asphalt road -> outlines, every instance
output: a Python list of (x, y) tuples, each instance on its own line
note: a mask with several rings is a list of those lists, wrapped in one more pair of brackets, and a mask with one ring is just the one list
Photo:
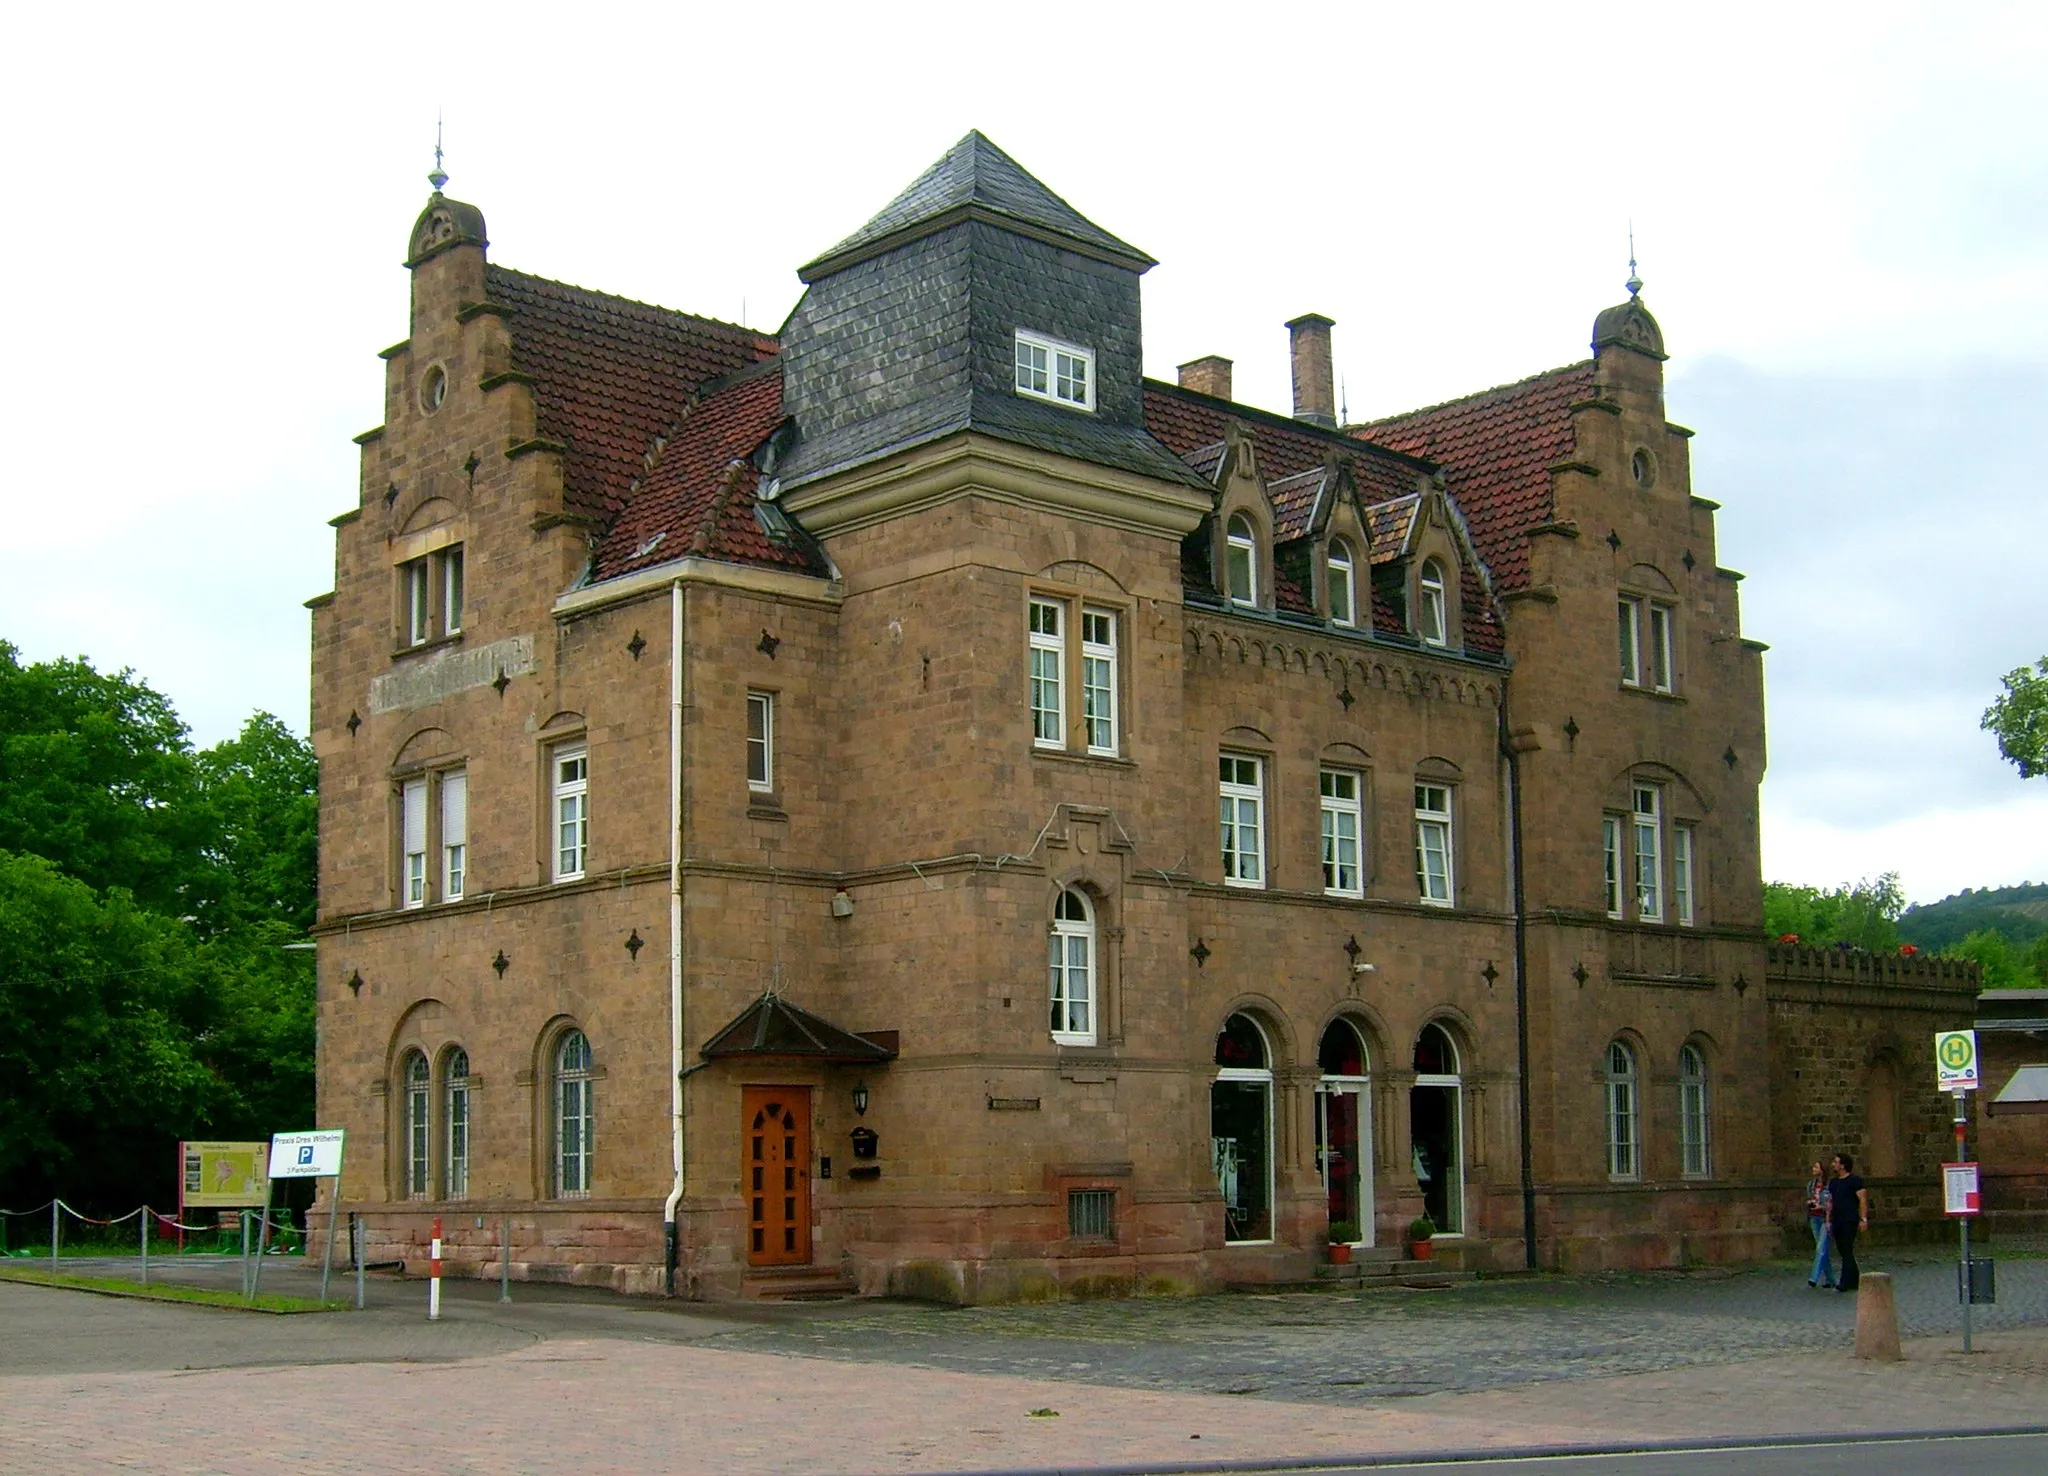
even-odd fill
[(1571, 1454), (1321, 1468), (1322, 1476), (1525, 1476), (1871, 1476), (1871, 1472), (1891, 1476), (2038, 1476), (2048, 1469), (2048, 1435), (2031, 1434), (2015, 1436), (1965, 1437), (1791, 1446), (1754, 1446), (1599, 1455)]

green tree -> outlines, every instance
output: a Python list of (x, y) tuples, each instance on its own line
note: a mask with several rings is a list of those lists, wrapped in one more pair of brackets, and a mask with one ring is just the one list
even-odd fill
[(197, 754), (194, 804), (201, 841), (189, 890), (190, 913), (209, 936), (273, 922), (285, 923), (300, 933), (312, 926), (315, 914), (317, 831), (317, 762), (308, 743), (292, 734), (278, 718), (261, 711), (250, 718), (238, 736)]
[(1842, 943), (1876, 952), (1895, 952), (1901, 942), (1897, 923), (1905, 905), (1896, 872), (1831, 889), (1776, 882), (1764, 884), (1765, 930), (1775, 936), (1796, 935), (1800, 941), (1813, 947)]
[(2048, 774), (2048, 656), (2043, 656), (2032, 668), (2021, 666), (2008, 673), (2001, 681), (2005, 690), (1982, 715), (1981, 728), (1995, 733), (2002, 756), (2017, 766), (2023, 779)]
[(2025, 954), (2013, 947), (2000, 933), (1987, 929), (1974, 932), (1944, 951), (1946, 956), (1963, 958), (1976, 962), (1980, 968), (1982, 987), (1989, 989), (2020, 988), (2032, 984), (2030, 961)]

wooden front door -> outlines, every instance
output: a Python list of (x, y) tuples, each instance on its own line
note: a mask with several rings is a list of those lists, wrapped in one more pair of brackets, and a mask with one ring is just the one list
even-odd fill
[(743, 1177), (749, 1214), (749, 1264), (760, 1266), (806, 1264), (811, 1260), (810, 1199), (809, 1089), (805, 1087), (750, 1087), (743, 1087)]

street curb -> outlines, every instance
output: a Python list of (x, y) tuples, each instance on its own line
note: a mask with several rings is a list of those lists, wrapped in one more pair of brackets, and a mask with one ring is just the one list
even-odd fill
[(1276, 1460), (1242, 1459), (1114, 1465), (960, 1469), (923, 1473), (918, 1476), (1202, 1476), (1206, 1473), (1282, 1473), (1434, 1465), (1471, 1464), (1571, 1457), (1598, 1457), (1777, 1448), (1830, 1447), (2048, 1435), (2048, 1424), (1962, 1429), (1927, 1429), (1714, 1437), (1710, 1438), (1488, 1447), (1430, 1451), (1362, 1453)]
[(6, 1269), (0, 1269), (0, 1283), (38, 1287), (51, 1290), (81, 1293), (119, 1299), (147, 1301), (158, 1304), (242, 1313), (279, 1316), (298, 1316), (346, 1309), (341, 1303), (325, 1307), (279, 1308), (196, 1300), (163, 1295), (149, 1291), (73, 1285), (28, 1275), (12, 1274)]

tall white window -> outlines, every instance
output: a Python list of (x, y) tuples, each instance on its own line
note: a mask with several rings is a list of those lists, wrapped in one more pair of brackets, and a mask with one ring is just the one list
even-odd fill
[(1685, 1177), (1704, 1178), (1711, 1176), (1710, 1126), (1706, 1069), (1703, 1056), (1697, 1047), (1689, 1044), (1681, 1048), (1679, 1059), (1679, 1095), (1682, 1172)]
[(431, 633), (430, 591), (431, 585), (428, 561), (424, 558), (411, 561), (401, 567), (405, 643), (410, 647), (427, 643)]
[(401, 905), (407, 908), (424, 906), (427, 889), (428, 836), (427, 781), (421, 778), (404, 782), (401, 792), (402, 832)]
[(466, 771), (456, 770), (440, 775), (440, 795), (441, 901), (460, 900), (465, 892), (467, 836)]
[(1449, 786), (1418, 784), (1414, 788), (1416, 870), (1420, 900), (1426, 904), (1451, 906), (1454, 898), (1454, 858), (1452, 834), (1452, 800)]
[(1360, 775), (1351, 771), (1323, 769), (1320, 776), (1320, 811), (1323, 881), (1327, 894), (1351, 897), (1362, 897), (1362, 808)]
[(1264, 886), (1262, 761), (1254, 757), (1226, 754), (1219, 759), (1219, 811), (1223, 878), (1226, 885), (1245, 887)]
[(586, 869), (589, 822), (587, 747), (577, 744), (554, 749), (551, 755), (552, 771), (554, 881), (579, 879)]
[(1064, 672), (1065, 666), (1064, 607), (1056, 601), (1033, 599), (1030, 603), (1030, 632), (1029, 639), (1030, 685), (1034, 744), (1043, 747), (1064, 747), (1066, 740), (1064, 706)]
[(468, 1194), (471, 1090), (469, 1059), (465, 1050), (456, 1046), (444, 1056), (445, 1198), (463, 1199)]
[(1018, 329), (1015, 339), (1015, 387), (1020, 393), (1078, 409), (1093, 410), (1095, 402), (1093, 352), (1087, 349)]
[(1115, 754), (1118, 750), (1116, 616), (1110, 611), (1086, 608), (1082, 610), (1082, 695), (1088, 752), (1095, 754)]
[(772, 792), (774, 785), (774, 699), (773, 694), (751, 690), (747, 695), (748, 736), (747, 741), (747, 783), (750, 791), (763, 793)]
[(1330, 543), (1327, 559), (1327, 587), (1330, 618), (1337, 626), (1352, 627), (1356, 622), (1356, 600), (1355, 569), (1349, 546), (1340, 538)]
[(1610, 918), (1620, 918), (1623, 914), (1623, 887), (1622, 820), (1620, 816), (1610, 814), (1602, 817), (1605, 896), (1605, 911)]
[(405, 1189), (407, 1197), (417, 1199), (427, 1198), (430, 1191), (430, 1143), (431, 1076), (428, 1062), (422, 1053), (413, 1050), (405, 1059), (403, 1078), (404, 1141), (406, 1146)]
[(1256, 607), (1258, 600), (1257, 577), (1258, 553), (1256, 538), (1249, 520), (1239, 513), (1231, 517), (1226, 526), (1226, 595), (1232, 604), (1246, 608)]
[(553, 1185), (557, 1197), (581, 1197), (590, 1192), (594, 1133), (594, 1085), (590, 1044), (581, 1031), (571, 1030), (562, 1037), (555, 1051), (553, 1078)]
[(1623, 1041), (1613, 1041), (1608, 1048), (1606, 1082), (1608, 1138), (1608, 1170), (1610, 1178), (1623, 1180), (1640, 1178), (1639, 1096), (1636, 1063), (1633, 1051)]
[(1682, 926), (1692, 926), (1695, 921), (1695, 831), (1691, 825), (1674, 826), (1672, 834), (1673, 852), (1672, 896), (1674, 920)]
[(1050, 985), (1051, 1032), (1055, 1041), (1065, 1044), (1094, 1044), (1096, 1040), (1095, 1006), (1096, 928), (1090, 902), (1076, 889), (1063, 889), (1055, 905), (1048, 946)]
[(1668, 693), (1674, 691), (1674, 610), (1670, 605), (1633, 596), (1621, 596), (1618, 603), (1618, 631), (1621, 680), (1624, 685)]
[(1661, 793), (1655, 786), (1635, 785), (1632, 789), (1636, 908), (1638, 917), (1644, 921), (1662, 921), (1663, 903), (1661, 865)]
[(442, 574), (442, 597), (443, 627), (446, 634), (455, 635), (463, 629), (464, 585), (464, 555), (460, 545), (443, 551), (439, 556)]
[(1432, 558), (1423, 565), (1419, 581), (1419, 616), (1418, 633), (1423, 643), (1435, 646), (1447, 645), (1448, 634), (1448, 604), (1443, 566)]

